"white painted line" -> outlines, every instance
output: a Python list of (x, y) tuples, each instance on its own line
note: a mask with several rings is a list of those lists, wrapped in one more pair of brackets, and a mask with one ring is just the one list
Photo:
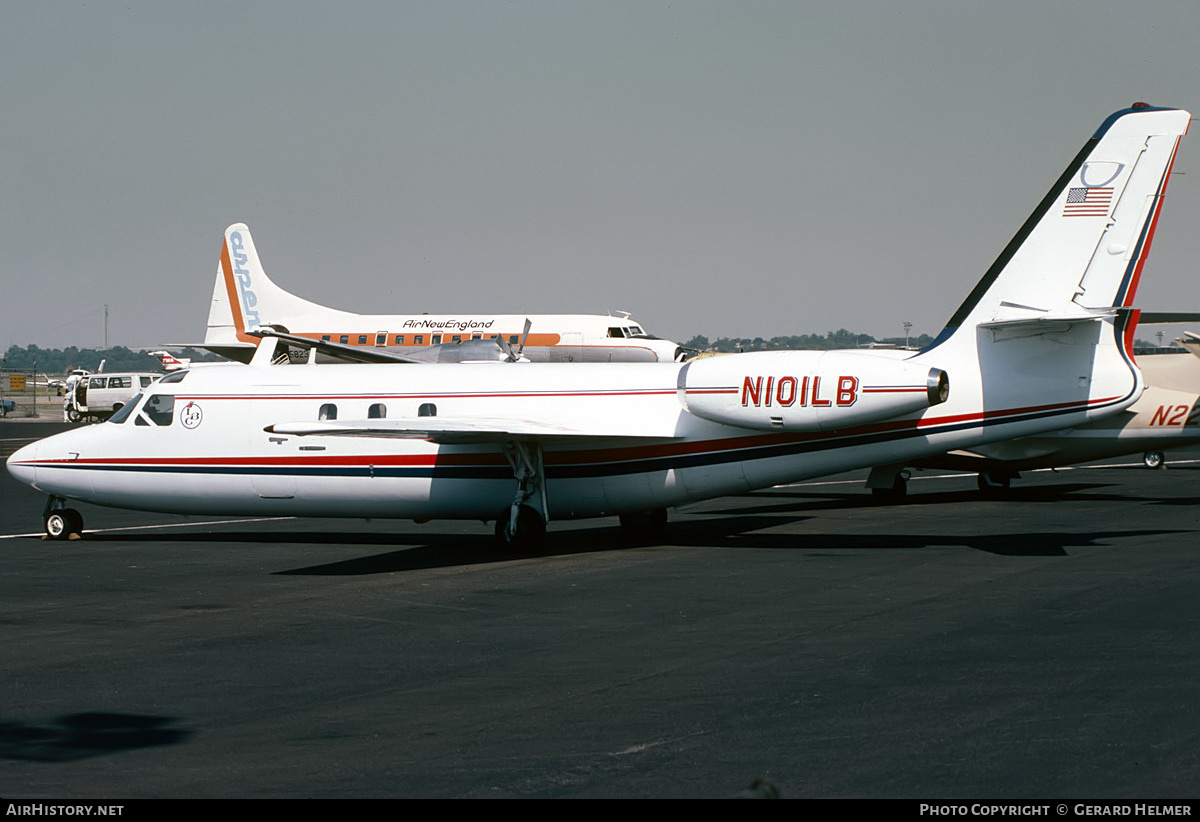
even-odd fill
[[(297, 517), (262, 517), (264, 518), (237, 519), (213, 521), (194, 522), (122, 527), (99, 529), (85, 529), (84, 534), (91, 534), (174, 528), (203, 527), (217, 525), (244, 523), (279, 521), (297, 519)], [(36, 532), (32, 533), (0, 535), (0, 539), (26, 538), (43, 536), (44, 532)]]

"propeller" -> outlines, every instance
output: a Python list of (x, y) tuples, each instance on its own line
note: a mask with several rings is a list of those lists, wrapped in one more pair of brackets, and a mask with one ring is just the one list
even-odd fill
[(532, 326), (532, 321), (526, 317), (523, 330), (518, 347), (514, 352), (511, 342), (499, 334), (496, 339), (499, 345), (505, 354), (507, 362), (517, 362), (521, 360), (526, 342)]

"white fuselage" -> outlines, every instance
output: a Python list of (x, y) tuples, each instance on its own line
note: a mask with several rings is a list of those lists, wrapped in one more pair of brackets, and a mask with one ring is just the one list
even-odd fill
[[(552, 364), (220, 366), (179, 374), (151, 387), (135, 412), (121, 421), (57, 435), (24, 448), (8, 459), (10, 473), (50, 495), (112, 506), (185, 513), (424, 518), (494, 518), (511, 503), (516, 482), (500, 443), (439, 444), (423, 439), (364, 436), (292, 436), (263, 430), (274, 426), (321, 419), (365, 420), (382, 412), (386, 421), (418, 419), (422, 406), (434, 405), (437, 417), (526, 420), (580, 434), (538, 439), (544, 456), (546, 507), (550, 519), (587, 517), (659, 508), (885, 462), (899, 462), (988, 440), (1009, 438), (1084, 421), (1092, 409), (1114, 406), (1111, 392), (1037, 406), (1020, 390), (998, 394), (1012, 403), (984, 408), (985, 386), (965, 367), (945, 403), (919, 411), (838, 425), (834, 389), (846, 362), (837, 362), (808, 399), (823, 404), (820, 430), (777, 432), (715, 422), (686, 409), (687, 401), (720, 395), (749, 405), (743, 379), (729, 379), (729, 367), (740, 362), (749, 376), (774, 367), (777, 381), (811, 367), (818, 352), (793, 352), (791, 364), (775, 355), (739, 355), (689, 364), (556, 365)], [(918, 357), (893, 382), (907, 385), (913, 368), (923, 373), (929, 366)], [(1131, 375), (1119, 376), (1123, 405), (1131, 401)], [(160, 395), (167, 414), (151, 415), (147, 405)], [(878, 402), (895, 402), (882, 378)], [(888, 355), (877, 367), (888, 372), (896, 359)], [(864, 376), (862, 403), (873, 379)]]

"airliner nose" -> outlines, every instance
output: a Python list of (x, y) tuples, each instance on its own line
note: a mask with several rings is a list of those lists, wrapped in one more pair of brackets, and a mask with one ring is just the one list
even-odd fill
[(39, 443), (34, 442), (19, 449), (10, 456), (6, 462), (7, 469), (14, 478), (27, 485), (34, 485), (36, 478), (36, 469), (34, 465), (37, 458)]

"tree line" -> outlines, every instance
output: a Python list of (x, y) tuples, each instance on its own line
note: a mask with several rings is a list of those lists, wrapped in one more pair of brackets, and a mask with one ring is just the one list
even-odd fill
[[(788, 336), (778, 336), (768, 339), (760, 338), (737, 338), (721, 337), (711, 342), (707, 336), (698, 335), (683, 343), (684, 347), (700, 351), (714, 351), (725, 353), (766, 350), (828, 350), (861, 348), (884, 345), (902, 347), (906, 344), (904, 336), (878, 339), (869, 334), (852, 332), (845, 329), (825, 333)], [(933, 338), (926, 334), (907, 338), (907, 344), (913, 347), (923, 347), (933, 342)]]
[[(22, 371), (34, 371), (51, 375), (63, 375), (76, 368), (95, 371), (104, 360), (106, 372), (156, 372), (162, 369), (158, 359), (146, 353), (119, 346), (103, 349), (78, 348), (73, 346), (63, 349), (46, 349), (33, 345), (22, 347), (12, 344), (3, 356), (3, 368)], [(198, 361), (217, 361), (221, 358), (206, 351), (188, 348), (176, 355)]]

